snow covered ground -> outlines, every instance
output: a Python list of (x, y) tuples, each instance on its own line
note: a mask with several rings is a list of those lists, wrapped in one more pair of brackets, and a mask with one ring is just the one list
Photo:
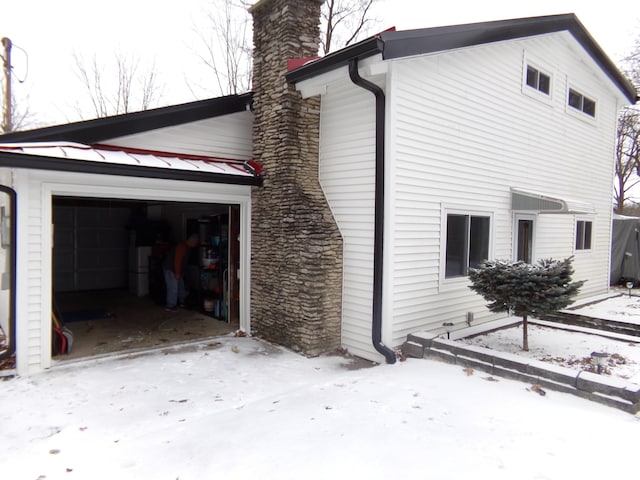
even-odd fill
[[(309, 359), (258, 340), (228, 336), (187, 348), (130, 357), (124, 356), (57, 367), (41, 375), (0, 381), (0, 477), (13, 480), (24, 479), (257, 479), (383, 478), (486, 479), (563, 479), (632, 478), (638, 474), (637, 443), (640, 433), (640, 417), (566, 394), (550, 391), (543, 397), (528, 385), (430, 360), (411, 359), (394, 364), (349, 370), (350, 359), (338, 356)], [(532, 348), (544, 339), (530, 332)]]
[(627, 323), (640, 324), (640, 295), (639, 289), (634, 289), (630, 297), (625, 289), (620, 295), (601, 302), (590, 304), (572, 311), (576, 313), (597, 318), (622, 321)]
[(521, 325), (503, 329), (477, 336), (459, 340), (464, 343), (489, 348), (493, 350), (512, 353), (523, 357), (532, 358), (553, 364), (575, 369), (596, 372), (596, 366), (591, 361), (591, 353), (595, 351), (608, 354), (603, 373), (612, 376), (621, 378), (640, 385), (640, 343), (618, 340), (594, 335), (530, 324), (528, 328), (529, 351), (522, 351), (522, 329)]

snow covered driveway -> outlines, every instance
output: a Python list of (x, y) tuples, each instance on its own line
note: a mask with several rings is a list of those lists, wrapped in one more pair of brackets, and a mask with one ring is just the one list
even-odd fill
[(541, 397), (526, 384), (491, 377), (481, 372), (464, 372), (461, 368), (425, 359), (355, 370), (344, 369), (347, 360), (338, 356), (309, 359), (252, 338), (224, 337), (192, 349), (70, 365), (35, 376), (0, 382), (1, 423), (0, 436), (0, 461), (2, 478), (15, 479), (252, 479), (381, 478), (414, 476), (442, 479), (585, 479), (627, 477), (637, 471), (637, 440), (640, 436), (639, 417), (555, 391)]

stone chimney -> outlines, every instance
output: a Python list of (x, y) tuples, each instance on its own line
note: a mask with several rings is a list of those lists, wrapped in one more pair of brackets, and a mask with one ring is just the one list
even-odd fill
[(253, 129), (254, 159), (263, 164), (264, 185), (252, 190), (251, 315), (252, 332), (256, 335), (308, 355), (316, 355), (334, 350), (340, 346), (342, 290), (342, 239), (318, 181), (319, 114), (320, 98), (303, 99), (293, 86), (286, 83), (287, 60), (318, 55), (320, 11), (322, 0), (261, 0), (250, 9), (254, 27), (253, 90), (254, 125)]

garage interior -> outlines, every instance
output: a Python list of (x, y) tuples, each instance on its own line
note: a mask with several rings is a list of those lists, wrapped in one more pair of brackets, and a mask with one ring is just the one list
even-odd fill
[[(239, 267), (239, 206), (235, 205), (54, 196), (52, 205), (53, 231), (52, 354), (56, 360), (76, 359), (120, 352), (135, 351), (199, 340), (231, 333), (239, 329), (239, 285), (237, 274)], [(175, 312), (165, 311), (165, 290), (162, 262), (172, 246), (193, 233), (199, 233), (200, 245), (190, 251), (184, 278), (188, 294), (184, 307)]]

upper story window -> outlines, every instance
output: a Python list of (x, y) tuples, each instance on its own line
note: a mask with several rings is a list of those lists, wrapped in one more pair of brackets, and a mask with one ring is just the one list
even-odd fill
[(596, 114), (596, 101), (588, 97), (574, 89), (570, 87), (568, 95), (568, 105), (574, 109), (578, 110), (590, 116), (595, 118)]
[(527, 65), (526, 74), (526, 84), (530, 87), (549, 96), (550, 92), (551, 82), (551, 77), (531, 65)]
[(592, 243), (592, 222), (590, 221), (578, 220), (576, 223), (576, 237), (575, 250), (590, 250)]

